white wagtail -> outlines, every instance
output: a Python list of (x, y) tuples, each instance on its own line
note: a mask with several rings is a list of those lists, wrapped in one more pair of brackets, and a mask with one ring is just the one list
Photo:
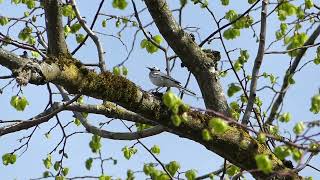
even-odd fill
[(182, 91), (187, 92), (187, 94), (195, 96), (197, 95), (193, 92), (183, 87), (180, 82), (167, 75), (166, 74), (161, 72), (157, 67), (151, 67), (153, 68), (147, 67), (150, 70), (149, 77), (152, 83), (158, 87), (175, 87)]

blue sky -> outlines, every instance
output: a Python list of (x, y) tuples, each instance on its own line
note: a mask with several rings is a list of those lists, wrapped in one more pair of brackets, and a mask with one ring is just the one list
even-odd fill
[[(181, 171), (196, 169), (200, 176), (217, 169), (223, 164), (223, 160), (215, 154), (207, 150), (201, 145), (189, 140), (167, 133), (163, 133), (154, 137), (144, 139), (141, 141), (150, 148), (157, 143), (161, 148), (160, 159), (164, 164), (176, 159), (181, 165)], [(61, 139), (61, 132), (59, 128), (54, 129), (49, 140), (44, 135), (57, 121), (53, 119), (42, 125), (36, 131), (30, 142), (28, 150), (23, 155), (19, 157), (15, 165), (11, 166), (0, 165), (0, 179), (26, 179), (40, 177), (45, 170), (42, 161)], [(283, 108), (283, 112), (291, 112), (294, 120), (288, 124), (281, 124), (280, 131), (291, 130), (295, 122), (302, 120), (312, 120), (318, 117), (309, 112), (310, 104), (310, 99), (319, 89), (319, 68), (311, 64), (295, 75), (296, 84), (291, 87), (287, 95)], [(117, 141), (104, 139), (102, 153), (104, 158), (112, 157), (118, 160), (118, 164), (114, 166), (110, 160), (105, 163), (105, 174), (125, 178), (127, 169), (137, 171), (142, 170), (143, 163), (155, 162), (150, 155), (141, 146), (137, 145), (138, 151), (129, 162), (124, 158), (121, 151), (122, 147), (134, 145), (135, 141)], [(9, 104), (11, 96), (16, 94), (18, 90), (13, 82), (0, 97), (0, 119), (4, 120), (17, 119), (27, 119), (42, 111), (48, 102), (48, 94), (45, 86), (39, 86), (29, 85), (23, 89), (23, 93), (31, 103), (24, 112), (17, 112)], [(125, 65), (129, 70), (129, 79), (146, 90), (154, 88), (148, 78), (148, 70), (145, 66), (157, 66), (164, 71), (165, 65), (164, 55), (160, 52), (152, 55), (139, 47), (140, 40), (144, 37), (140, 31), (135, 50)], [(95, 175), (100, 173), (98, 162), (94, 162), (94, 166), (90, 172), (85, 169), (84, 162), (87, 158), (97, 156), (92, 154), (88, 145), (92, 135), (84, 134), (78, 134), (67, 141), (67, 149), (69, 158), (64, 160), (64, 165), (70, 168), (70, 176)], [(203, 39), (217, 28), (208, 13), (189, 2), (183, 14), (183, 26), (200, 27), (199, 32)], [(107, 36), (99, 36), (105, 51), (106, 63), (109, 69), (123, 61), (127, 55), (124, 47), (117, 39)], [(250, 58), (246, 68), (249, 74), (255, 57), (258, 44), (256, 42), (252, 30), (242, 30), (240, 38), (230, 41), (225, 41), (229, 50), (237, 48), (247, 49), (250, 53)], [(282, 83), (282, 78), (290, 62), (289, 58), (285, 55), (266, 55), (260, 72), (273, 73), (280, 77), (279, 83)], [(30, 134), (30, 130), (4, 136), (0, 138), (0, 155), (7, 153), (20, 146), (17, 139)], [(97, 62), (97, 53), (94, 45), (90, 39), (83, 48), (75, 56), (87, 63)], [(236, 9), (239, 13), (244, 11), (247, 7), (247, 3), (236, 3), (223, 9), (219, 1), (210, 1), (210, 6), (219, 18), (223, 17), (225, 12), (232, 8)], [(99, 3), (99, 0), (83, 1), (77, 1), (82, 15), (86, 17), (90, 23)], [(4, 0), (4, 4), (0, 4), (0, 15), (7, 15), (11, 17), (21, 17), (24, 9), (10, 4), (10, 0)], [(111, 1), (105, 1), (102, 12), (115, 15), (128, 15), (133, 11), (130, 3), (125, 11), (116, 10), (112, 8)], [(278, 27), (279, 23), (275, 17), (270, 17), (267, 33), (267, 45), (274, 40), (274, 32)], [(101, 17), (94, 29), (104, 33), (116, 35), (115, 20), (107, 23), (107, 28), (101, 28)], [(178, 60), (172, 76), (182, 82), (186, 82), (188, 71), (180, 68), (180, 61)], [(135, 29), (129, 28), (124, 31), (121, 37), (124, 43), (130, 47)], [(203, 100), (186, 96), (183, 101), (195, 107), (204, 107)], [(126, 131), (125, 127), (119, 122), (113, 121), (106, 129), (116, 131)], [(205, 47), (221, 51), (223, 61), (227, 59), (218, 40)], [(266, 107), (272, 97), (271, 91), (265, 90), (258, 94), (264, 101)], [(226, 93), (228, 84), (235, 81), (235, 77), (230, 71), (228, 77), (221, 80)], [(64, 112), (58, 115), (64, 124), (73, 120), (71, 112)], [(320, 173), (307, 168), (300, 175), (311, 176), (315, 179), (320, 178)], [(89, 120), (96, 124), (107, 120), (104, 116), (90, 115)], [(199, 89), (193, 76), (189, 88), (200, 95)], [(67, 133), (84, 130), (84, 128), (71, 125), (66, 128)], [(146, 10), (141, 16), (142, 22), (146, 25), (151, 19)], [(76, 45), (73, 37), (68, 37), (69, 49), (74, 49)], [(314, 57), (314, 51), (310, 51), (304, 58), (303, 63)], [(0, 66), (0, 75), (9, 75), (8, 71)], [(285, 48), (279, 43), (270, 49), (277, 50)], [(60, 155), (56, 151), (53, 155), (54, 161), (60, 159)], [(153, 35), (159, 34), (154, 27), (148, 29)], [(230, 55), (234, 60), (240, 54), (236, 51)], [(257, 20), (260, 16), (259, 11), (251, 15)], [(315, 158), (311, 164), (319, 164), (319, 158)], [(10, 35), (17, 34), (17, 29), (22, 26), (17, 26)], [(261, 81), (257, 86), (261, 87), (268, 81)], [(86, 102), (99, 103), (91, 99), (86, 98)], [(53, 98), (57, 101), (62, 99), (56, 94)], [(255, 31), (259, 34), (259, 25), (255, 25)], [(0, 32), (5, 33), (5, 29), (0, 26)], [(7, 82), (0, 81), (0, 88)], [(143, 177), (141, 173), (137, 173), (135, 177)], [(143, 4), (138, 0), (139, 10)], [(171, 0), (170, 5), (177, 7)], [(235, 98), (228, 99), (229, 104)]]

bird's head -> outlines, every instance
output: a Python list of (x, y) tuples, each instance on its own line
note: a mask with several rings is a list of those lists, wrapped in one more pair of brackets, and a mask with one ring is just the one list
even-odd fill
[(156, 67), (146, 67), (151, 71), (160, 71), (160, 69)]

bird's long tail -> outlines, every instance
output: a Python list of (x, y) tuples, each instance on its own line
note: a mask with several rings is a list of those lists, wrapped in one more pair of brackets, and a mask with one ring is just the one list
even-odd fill
[(179, 88), (185, 93), (192, 96), (196, 96), (196, 93), (192, 92), (192, 91), (181, 86)]

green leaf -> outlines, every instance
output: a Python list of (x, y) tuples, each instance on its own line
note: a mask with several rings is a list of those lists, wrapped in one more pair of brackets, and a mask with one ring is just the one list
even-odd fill
[(124, 10), (127, 6), (128, 4), (126, 0), (113, 0), (112, 6), (115, 8), (122, 10)]
[(221, 0), (221, 4), (225, 6), (229, 5), (229, 0)]
[(24, 111), (24, 109), (25, 109), (28, 104), (29, 106), (29, 104), (25, 96), (20, 97), (18, 96), (12, 96), (10, 102), (11, 106), (13, 107), (18, 111)]
[(41, 55), (39, 53), (35, 51), (31, 51), (31, 56), (37, 58)]
[(153, 127), (147, 124), (135, 123), (135, 125), (137, 129), (137, 131), (141, 131), (145, 129), (147, 129), (151, 127)]
[(220, 118), (212, 118), (209, 122), (209, 127), (212, 128), (212, 133), (216, 133), (220, 134), (225, 132), (229, 127), (229, 125), (225, 122), (227, 121), (225, 121)]
[(127, 176), (126, 180), (134, 180), (135, 179), (134, 172), (133, 171), (129, 169), (128, 171), (127, 169)]
[(259, 133), (257, 138), (260, 143), (265, 143), (266, 141), (266, 134), (264, 133)]
[(292, 119), (292, 115), (288, 112), (283, 113), (281, 116), (280, 114), (279, 121), (283, 122), (287, 122), (286, 123), (290, 121)]
[(165, 93), (162, 97), (163, 103), (170, 109), (174, 108), (175, 106), (178, 107), (182, 104), (182, 100), (178, 97), (171, 91), (169, 91)]
[(29, 106), (29, 104), (25, 96), (22, 96), (20, 99), (20, 100), (18, 104), (18, 110), (17, 108), (18, 112), (20, 109), (20, 111), (24, 111), (25, 108), (28, 104)]
[(202, 139), (206, 141), (208, 141), (212, 139), (212, 137), (209, 130), (207, 129), (203, 129), (202, 132)]
[(290, 156), (292, 152), (290, 148), (286, 146), (279, 146), (274, 149), (274, 153), (279, 159), (283, 160), (288, 156)]
[(301, 121), (297, 123), (296, 123), (293, 129), (294, 133), (298, 135), (302, 133), (304, 131), (305, 127), (304, 123)]
[(88, 158), (85, 162), (85, 166), (87, 170), (90, 170), (92, 166), (93, 160), (92, 158)]
[(93, 135), (92, 138), (92, 139), (89, 143), (89, 147), (90, 147), (92, 152), (95, 153), (99, 152), (99, 150), (100, 150), (102, 146), (100, 142), (101, 141), (101, 137), (97, 135)]
[(72, 30), (69, 32), (74, 33), (75, 33), (79, 31), (81, 28), (81, 24), (77, 23), (76, 23), (72, 25), (71, 25), (70, 29)]
[(2, 16), (0, 18), (0, 25), (2, 26), (6, 25), (9, 21), (10, 20), (6, 17)]
[(183, 112), (180, 117), (183, 123), (185, 123), (189, 121), (189, 117), (187, 112)]
[(231, 102), (230, 105), (231, 109), (236, 110), (234, 111), (239, 111), (240, 109), (240, 105), (235, 101)]
[(140, 43), (140, 47), (142, 48), (146, 48), (147, 44), (149, 43), (147, 39), (143, 39)]
[(65, 26), (64, 27), (64, 36), (66, 36), (71, 32), (71, 28), (67, 25)]
[(85, 118), (89, 117), (88, 116), (88, 113), (86, 112), (82, 112), (81, 115)]
[(160, 147), (158, 145), (154, 145), (151, 149), (151, 152), (155, 154), (160, 154)]
[(51, 138), (51, 135), (48, 131), (46, 134), (45, 132), (45, 136), (48, 140), (49, 139)]
[(102, 22), (102, 27), (104, 27), (105, 28), (107, 24), (107, 22), (108, 21), (104, 20)]
[(241, 87), (236, 85), (233, 83), (229, 86), (229, 87), (227, 91), (227, 95), (230, 97), (234, 96), (233, 95), (241, 90)]
[(175, 176), (174, 175), (180, 168), (180, 164), (176, 161), (171, 161), (170, 163), (165, 166), (168, 171), (169, 172), (171, 176)]
[(128, 68), (124, 66), (122, 66), (122, 74), (125, 76), (129, 75), (128, 74)]
[(74, 13), (73, 9), (71, 5), (64, 5), (62, 8), (62, 15), (66, 17), (68, 17), (72, 19), (75, 17), (75, 11)]
[(258, 154), (260, 155), (256, 155), (255, 158), (258, 169), (262, 171), (266, 174), (270, 173), (271, 171), (272, 173), (272, 162), (269, 158), (268, 155), (264, 154)]
[(319, 65), (320, 63), (320, 57), (316, 57), (313, 62), (317, 65)]
[(36, 5), (34, 0), (28, 0), (26, 3), (26, 4), (28, 8), (29, 9), (33, 9), (35, 6)]
[(122, 23), (126, 24), (130, 21), (126, 18), (128, 17), (122, 17)]
[(137, 151), (137, 149), (131, 147), (129, 148), (126, 146), (122, 149), (124, 157), (128, 160), (133, 156), (131, 155), (134, 155)]
[(10, 164), (14, 164), (16, 161), (16, 155), (11, 153), (7, 153), (3, 155), (2, 158), (3, 164), (6, 166)]
[(248, 3), (251, 4), (255, 3), (257, 1), (255, 0), (248, 0)]
[(195, 180), (197, 176), (196, 172), (197, 171), (192, 169), (190, 170), (189, 170), (185, 172), (185, 176), (187, 179), (188, 180)]
[(152, 173), (155, 169), (153, 164), (151, 163), (149, 164), (144, 164), (143, 168), (143, 172), (147, 175), (151, 175)]
[(276, 77), (272, 74), (270, 74), (269, 77), (271, 84), (275, 84), (276, 82)]
[(17, 104), (18, 104), (19, 96), (12, 96), (10, 102), (11, 106), (15, 108), (16, 108)]
[(311, 150), (316, 152), (317, 150), (319, 153), (320, 148), (320, 144), (319, 144), (315, 142), (314, 142), (310, 144), (309, 147)]
[(152, 54), (153, 53), (157, 52), (158, 51), (158, 47), (155, 46), (155, 45), (148, 41), (146, 48), (147, 52)]
[(24, 28), (19, 32), (18, 37), (20, 40), (27, 41), (31, 35), (32, 29), (33, 28), (27, 27)]
[(234, 39), (240, 36), (240, 30), (235, 28), (230, 28), (226, 30), (223, 32), (223, 37), (228, 40)]
[(250, 56), (247, 50), (241, 50), (240, 53), (240, 57), (243, 57), (244, 60), (248, 60)]
[(297, 14), (295, 15), (299, 18), (297, 19), (304, 19), (305, 17), (305, 11), (300, 7), (298, 7), (297, 10)]
[(116, 27), (119, 28), (121, 24), (121, 23), (120, 19), (118, 19), (115, 24)]
[(270, 125), (269, 126), (269, 132), (273, 135), (278, 135), (279, 129), (279, 127), (278, 126)]
[(132, 23), (133, 28), (134, 27), (138, 26), (138, 23), (134, 21)]
[(117, 76), (121, 75), (121, 70), (119, 66), (115, 66), (114, 68), (113, 66), (113, 74), (117, 75)]
[(85, 35), (81, 34), (76, 34), (76, 42), (79, 44), (84, 41), (85, 37)]
[(208, 0), (203, 0), (200, 7), (203, 8), (209, 7), (208, 6), (209, 3)]
[(76, 102), (80, 104), (83, 104), (84, 102), (84, 96), (80, 96), (77, 100)]
[(62, 176), (57, 176), (56, 175), (55, 180), (64, 180), (66, 179)]
[(9, 165), (10, 163), (10, 158), (11, 154), (9, 153), (5, 154), (2, 156), (2, 161), (5, 166)]
[(182, 103), (183, 104), (180, 104), (179, 108), (181, 111), (182, 112), (186, 112), (190, 110), (190, 106), (186, 104)]
[(231, 22), (231, 21), (235, 20), (238, 16), (238, 15), (235, 10), (229, 10), (227, 13), (226, 11), (225, 18)]
[(318, 114), (320, 111), (320, 94), (316, 94), (318, 95), (314, 95), (311, 99), (311, 106), (310, 111), (314, 113), (314, 114)]
[(49, 154), (48, 154), (46, 159), (43, 160), (43, 163), (46, 169), (50, 169), (52, 165), (51, 159), (51, 155)]
[(43, 171), (43, 178), (48, 178), (50, 176), (50, 172), (49, 171), (45, 171), (44, 173)]
[(296, 148), (294, 148), (292, 152), (292, 158), (296, 161), (300, 161), (302, 157), (303, 153), (302, 150), (300, 150)]
[(305, 8), (307, 9), (311, 9), (314, 5), (312, 0), (305, 0)]
[(54, 165), (54, 170), (57, 171), (59, 170), (60, 166), (60, 162), (58, 161), (56, 161)]
[(231, 165), (227, 170), (226, 172), (229, 176), (233, 176), (239, 173), (240, 172), (240, 168), (234, 165)]
[(80, 126), (81, 125), (81, 121), (77, 118), (74, 119), (74, 123), (76, 126)]
[(261, 107), (263, 103), (261, 99), (259, 97), (255, 97), (255, 102), (254, 103), (259, 107)]
[(67, 175), (69, 172), (69, 168), (66, 167), (62, 169), (62, 173), (64, 176), (68, 176)]
[(22, 0), (11, 0), (12, 5), (13, 4), (17, 4), (16, 5), (22, 2), (20, 1)]
[(174, 114), (172, 115), (171, 116), (171, 120), (174, 126), (178, 127), (178, 125), (179, 127), (182, 121), (179, 115), (175, 114)]
[(295, 80), (293, 78), (293, 74), (290, 74), (288, 77), (288, 83), (291, 84), (295, 84)]
[(180, 0), (180, 6), (183, 7), (187, 4), (187, 0)]
[(155, 35), (157, 36), (153, 36), (152, 38), (156, 43), (160, 45), (160, 44), (163, 40), (161, 36), (162, 35)]

